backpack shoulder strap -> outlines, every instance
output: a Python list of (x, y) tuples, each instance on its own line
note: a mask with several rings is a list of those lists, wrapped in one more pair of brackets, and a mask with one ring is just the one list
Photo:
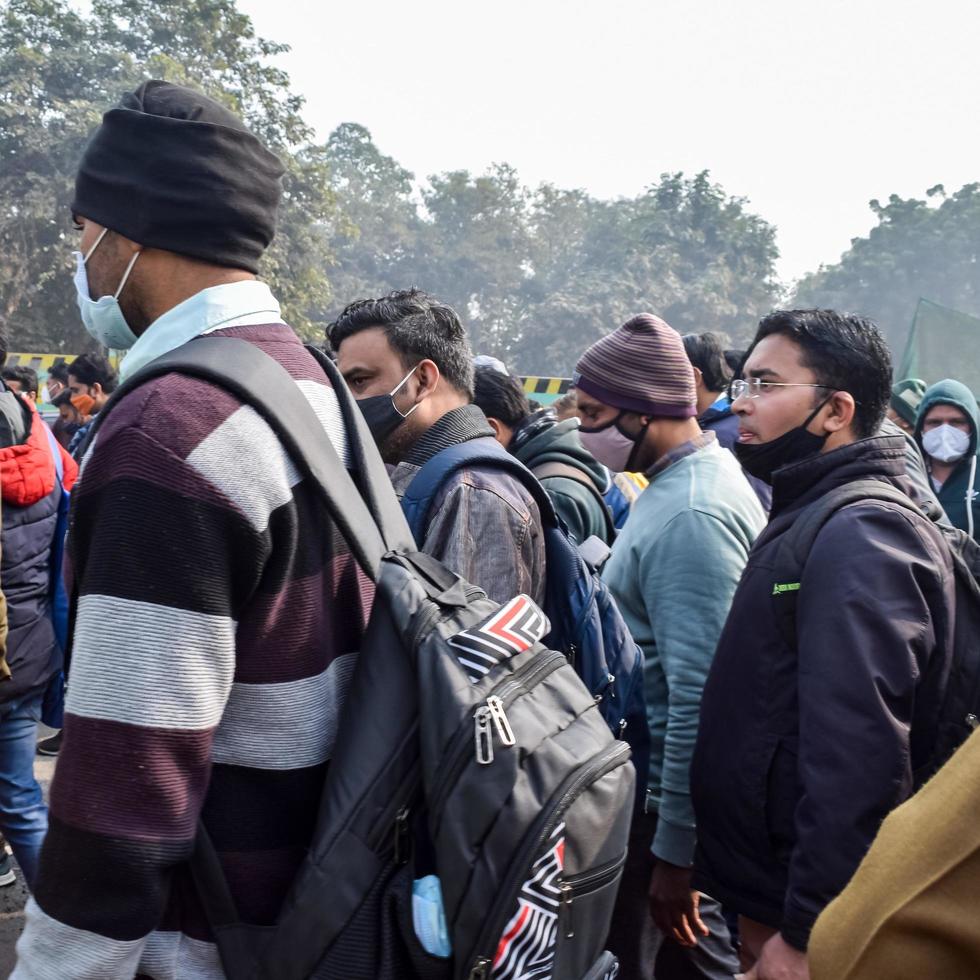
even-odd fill
[(478, 467), (490, 468), (505, 472), (518, 480), (533, 497), (539, 508), (543, 522), (547, 525), (557, 526), (558, 519), (550, 498), (531, 471), (510, 454), (492, 437), (482, 437), (451, 446), (438, 452), (426, 462), (412, 480), (401, 500), (401, 506), (416, 541), (424, 539), (433, 502), (440, 489), (453, 474), (463, 469)]
[(779, 539), (773, 567), (773, 588), (771, 593), (778, 627), (785, 642), (793, 649), (797, 647), (796, 612), (803, 571), (818, 534), (829, 519), (841, 509), (855, 503), (871, 500), (894, 504), (919, 515), (924, 516), (918, 505), (900, 490), (879, 480), (867, 479), (852, 482), (830, 491), (805, 509)]
[(291, 459), (316, 488), (359, 564), (372, 579), (376, 578), (385, 552), (416, 550), (376, 448), (364, 438), (368, 431), (339, 372), (333, 364), (320, 362), (331, 381), (345, 422), (354, 470), (360, 473), (360, 486), (356, 485), (297, 383), (279, 363), (252, 344), (238, 338), (209, 336), (197, 338), (151, 362), (117, 389), (95, 419), (88, 445), (116, 406), (130, 392), (154, 378), (174, 372), (205, 380), (224, 389), (258, 412), (281, 440)]
[(533, 475), (540, 481), (552, 478), (560, 478), (572, 480), (586, 487), (600, 506), (602, 512), (609, 542), (616, 538), (616, 532), (610, 509), (597, 485), (585, 472), (574, 466), (556, 461), (550, 461), (531, 468)]

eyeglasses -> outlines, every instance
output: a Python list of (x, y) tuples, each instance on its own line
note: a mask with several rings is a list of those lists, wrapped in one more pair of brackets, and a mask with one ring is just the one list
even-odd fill
[(777, 387), (802, 387), (821, 388), (833, 391), (832, 386), (819, 384), (797, 383), (781, 383), (764, 381), (758, 378), (749, 379), (736, 379), (731, 382), (729, 388), (729, 394), (732, 401), (745, 397), (750, 398), (757, 398), (771, 389)]

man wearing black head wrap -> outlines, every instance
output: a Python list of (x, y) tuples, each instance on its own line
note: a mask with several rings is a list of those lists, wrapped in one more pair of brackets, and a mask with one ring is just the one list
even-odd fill
[[(310, 842), (336, 726), (370, 601), (346, 544), (264, 419), (232, 394), (200, 379), (171, 373), (147, 381), (118, 400), (84, 457), (84, 476), (73, 492), (71, 546), (76, 596), (63, 744), (51, 797), (51, 819), (14, 975), (20, 978), (218, 980), (226, 975), (186, 870), (200, 818), (226, 869), (232, 900), (246, 923), (272, 925)], [(123, 377), (202, 334), (247, 341), (279, 361), (311, 404), (310, 425), (345, 458), (347, 432), (328, 378), (287, 325), (268, 286), (254, 278), (261, 254), (273, 237), (282, 166), (227, 108), (187, 88), (150, 80), (106, 114), (80, 164), (73, 210), (82, 234), (75, 279), (85, 326), (106, 346), (130, 349), (122, 365)]]

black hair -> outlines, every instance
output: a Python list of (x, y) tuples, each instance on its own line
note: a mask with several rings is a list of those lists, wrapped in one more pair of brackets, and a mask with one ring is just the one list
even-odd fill
[(35, 370), (27, 366), (8, 366), (3, 368), (0, 373), (5, 381), (10, 380), (17, 381), (20, 385), (23, 392), (37, 395), (38, 391), (38, 376)]
[(455, 311), (422, 291), (413, 289), (392, 292), (380, 298), (359, 300), (347, 306), (327, 329), (327, 336), (333, 349), (337, 351), (345, 339), (366, 329), (381, 327), (391, 347), (399, 354), (406, 369), (413, 367), (424, 359), (432, 360), (449, 383), (472, 400), (474, 392), (474, 377), (473, 358), (465, 329)]
[(779, 310), (763, 318), (748, 353), (764, 338), (773, 335), (784, 335), (801, 347), (801, 364), (812, 371), (817, 382), (839, 391), (849, 392), (856, 402), (854, 428), (859, 439), (875, 435), (883, 421), (891, 394), (892, 368), (889, 350), (877, 325), (867, 317), (826, 310)]
[(712, 331), (699, 334), (688, 334), (682, 338), (689, 361), (692, 365), (700, 370), (705, 387), (711, 393), (721, 392), (727, 387), (733, 375), (725, 359), (724, 338), (719, 334)]
[(475, 372), (475, 393), (473, 401), (484, 413), (488, 418), (494, 418), (513, 429), (531, 414), (531, 407), (519, 379), (490, 367), (478, 367)]
[(724, 352), (724, 357), (727, 365), (731, 373), (732, 377), (740, 377), (747, 352), (743, 349), (726, 349)]
[(115, 390), (117, 383), (117, 377), (109, 362), (102, 354), (82, 354), (75, 358), (68, 367), (68, 373), (74, 376), (84, 385), (91, 387), (98, 383), (106, 394), (110, 394)]
[(60, 409), (62, 406), (68, 405), (74, 407), (71, 400), (73, 396), (71, 390), (65, 389), (55, 396), (51, 403), (55, 407)]
[(48, 377), (59, 381), (63, 384), (67, 384), (68, 376), (68, 367), (65, 361), (59, 361), (51, 366), (48, 372)]

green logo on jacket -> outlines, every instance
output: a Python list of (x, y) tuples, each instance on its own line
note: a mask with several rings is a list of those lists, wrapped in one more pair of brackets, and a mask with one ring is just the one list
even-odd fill
[(782, 584), (778, 583), (774, 584), (772, 595), (775, 596), (786, 593), (795, 592), (800, 590), (800, 582), (794, 583), (786, 583)]

